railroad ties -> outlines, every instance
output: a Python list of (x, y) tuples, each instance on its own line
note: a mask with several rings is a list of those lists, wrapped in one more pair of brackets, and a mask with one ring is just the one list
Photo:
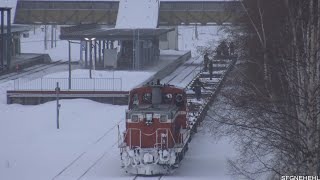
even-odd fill
[[(210, 75), (208, 71), (200, 71), (194, 78), (186, 87), (188, 106), (187, 105), (188, 111), (188, 115), (189, 127), (191, 130), (191, 135), (197, 132), (197, 127), (204, 119), (211, 103), (213, 102), (223, 83), (228, 73), (234, 65), (236, 61), (236, 57), (222, 58), (224, 59), (213, 60), (213, 72), (210, 80)], [(196, 79), (199, 79), (202, 84), (203, 84), (204, 88), (201, 88), (201, 99), (197, 100), (195, 92), (193, 91), (193, 87)]]

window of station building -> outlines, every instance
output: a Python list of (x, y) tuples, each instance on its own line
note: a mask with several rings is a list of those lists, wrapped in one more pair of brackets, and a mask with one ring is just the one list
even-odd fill
[(143, 101), (147, 103), (152, 103), (152, 97), (151, 93), (144, 93), (143, 96)]
[(167, 115), (161, 115), (160, 118), (160, 122), (164, 123), (167, 122), (167, 118), (168, 120)]
[(131, 122), (139, 122), (139, 116), (135, 114), (131, 116)]

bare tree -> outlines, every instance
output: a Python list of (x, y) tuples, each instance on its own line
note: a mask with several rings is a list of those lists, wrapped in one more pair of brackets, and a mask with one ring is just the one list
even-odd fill
[[(271, 178), (283, 175), (319, 175), (320, 161), (320, 58), (320, 2), (316, 0), (242, 0), (241, 3), (245, 13), (240, 19), (244, 22), (241, 27), (231, 28), (231, 31), (237, 32), (234, 37), (240, 44), (244, 53), (249, 60), (247, 64), (243, 64), (235, 67), (234, 72), (238, 82), (228, 80), (235, 88), (229, 87), (223, 91), (226, 102), (232, 105), (232, 111), (238, 111), (237, 116), (230, 117), (215, 110), (207, 116), (213, 120), (212, 126), (217, 129), (222, 127), (222, 132), (237, 137), (239, 151), (242, 156), (237, 160), (230, 161), (230, 166), (232, 170), (247, 178), (256, 178), (267, 172), (272, 172)], [(225, 112), (230, 110), (219, 111)]]

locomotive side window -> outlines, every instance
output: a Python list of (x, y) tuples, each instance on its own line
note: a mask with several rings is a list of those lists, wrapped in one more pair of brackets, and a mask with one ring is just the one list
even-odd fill
[(163, 123), (167, 122), (167, 115), (161, 115), (160, 118), (160, 122)]
[(151, 93), (144, 93), (143, 96), (143, 101), (147, 103), (151, 103), (152, 101), (152, 97)]
[(139, 101), (138, 94), (134, 94), (133, 97), (133, 105), (139, 105)]
[(131, 117), (131, 121), (134, 122), (139, 122), (139, 116), (137, 115), (132, 115)]

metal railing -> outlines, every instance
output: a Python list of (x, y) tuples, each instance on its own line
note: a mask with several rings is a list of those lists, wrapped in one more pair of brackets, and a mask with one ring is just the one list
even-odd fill
[(95, 91), (121, 91), (122, 89), (122, 79), (120, 78), (91, 78), (93, 79), (85, 78), (72, 78), (71, 81), (71, 89), (68, 88), (68, 78), (41, 78), (33, 80), (27, 79), (18, 79), (14, 80), (14, 90), (36, 90), (47, 91), (54, 90), (56, 86), (56, 83), (59, 82), (60, 89), (63, 90), (74, 90)]

